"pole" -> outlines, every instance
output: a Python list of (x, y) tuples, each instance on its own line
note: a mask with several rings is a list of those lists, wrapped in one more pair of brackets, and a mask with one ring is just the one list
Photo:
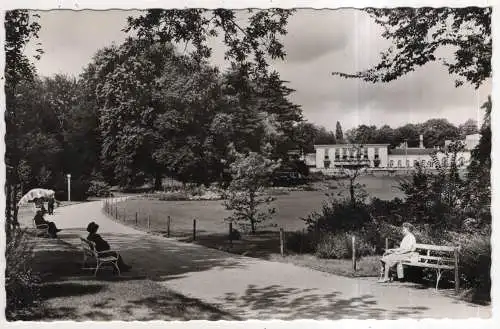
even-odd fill
[(352, 239), (352, 261), (353, 271), (356, 272), (356, 254), (355, 241), (355, 237), (353, 234)]
[(389, 241), (387, 237), (385, 239), (385, 250), (386, 252), (389, 248)]
[(229, 222), (229, 236), (230, 246), (232, 247), (233, 242), (232, 241), (232, 222)]
[(136, 211), (135, 216), (135, 224), (137, 227), (138, 221), (138, 214)]
[(300, 242), (300, 248), (299, 253), (302, 254), (303, 250), (303, 240), (305, 236), (305, 231), (303, 228), (302, 231)]
[(196, 239), (196, 219), (193, 219), (193, 241), (197, 240)]
[(170, 230), (171, 218), (172, 217), (168, 216), (167, 221), (167, 237), (170, 237)]
[(454, 252), (455, 266), (454, 274), (455, 278), (455, 294), (457, 294), (458, 296), (460, 286), (459, 267), (459, 252), (458, 248), (455, 248)]
[(71, 174), (67, 174), (67, 183), (68, 197), (68, 201), (71, 201)]
[(284, 232), (283, 228), (280, 228), (280, 253), (283, 258), (284, 256)]
[(151, 224), (150, 219), (151, 215), (149, 214), (147, 218), (147, 226), (149, 232), (151, 229)]

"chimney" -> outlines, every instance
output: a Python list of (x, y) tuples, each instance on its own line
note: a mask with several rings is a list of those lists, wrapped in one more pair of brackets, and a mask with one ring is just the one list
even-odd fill
[(423, 136), (421, 133), (419, 136), (420, 141), (419, 148), (422, 149), (424, 148), (423, 140)]

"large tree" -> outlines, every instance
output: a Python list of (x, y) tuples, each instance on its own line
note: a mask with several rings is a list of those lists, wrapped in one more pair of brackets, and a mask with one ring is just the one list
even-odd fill
[(185, 51), (189, 45), (192, 50), (191, 54), (195, 60), (200, 61), (211, 56), (212, 50), (207, 41), (212, 38), (221, 35), (226, 48), (225, 58), (238, 65), (240, 69), (247, 70), (251, 67), (253, 71), (266, 72), (268, 66), (267, 59), (283, 59), (285, 55), (284, 47), (279, 38), (287, 33), (285, 28), (289, 17), (293, 11), (281, 9), (255, 10), (250, 9), (246, 12), (227, 9), (204, 10), (206, 9), (150, 9), (143, 15), (128, 18), (128, 24), (126, 31), (134, 30), (139, 38), (164, 42), (170, 42), (184, 46)]
[[(336, 72), (332, 74), (347, 78), (358, 78), (371, 82), (387, 82), (395, 80), (430, 62), (439, 61), (447, 67), (450, 74), (456, 76), (456, 86), (462, 85), (466, 81), (477, 88), (486, 80), (491, 77), (491, 62), (492, 48), (491, 25), (491, 7), (481, 8), (477, 7), (455, 8), (450, 7), (436, 8), (425, 7), (417, 8), (372, 8), (364, 9), (376, 22), (384, 28), (383, 37), (391, 41), (392, 45), (386, 50), (382, 52), (381, 61), (372, 68), (352, 74)], [(453, 50), (453, 60), (445, 58), (438, 55), (442, 48), (447, 48)]]

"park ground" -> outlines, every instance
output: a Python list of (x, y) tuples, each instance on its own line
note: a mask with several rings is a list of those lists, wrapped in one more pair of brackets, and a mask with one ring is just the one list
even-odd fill
[[(58, 240), (36, 239), (35, 267), (43, 271), (41, 290), (44, 301), (42, 311), (32, 313), (32, 317), (44, 320), (56, 319), (79, 320), (167, 320), (208, 319), (212, 320), (267, 319), (342, 319), (346, 318), (369, 319), (389, 319), (405, 317), (463, 318), (492, 316), (490, 307), (469, 304), (457, 299), (447, 290), (438, 291), (409, 283), (388, 284), (378, 285), (375, 278), (347, 278), (295, 265), (246, 257), (146, 233), (112, 220), (102, 212), (102, 202), (95, 201), (56, 209), (56, 214), (51, 218), (63, 229)], [(133, 270), (119, 278), (104, 270), (95, 279), (93, 274), (80, 269), (82, 255), (79, 249), (79, 236), (85, 236), (85, 227), (92, 219), (100, 225), (100, 233), (116, 248), (120, 250), (125, 260), (133, 266)], [(21, 216), (23, 225), (29, 225), (29, 216)]]

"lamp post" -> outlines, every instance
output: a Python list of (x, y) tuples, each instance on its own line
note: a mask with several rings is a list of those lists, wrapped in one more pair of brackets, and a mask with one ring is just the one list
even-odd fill
[(71, 201), (70, 195), (71, 187), (71, 174), (67, 174), (67, 182), (68, 186), (67, 184), (68, 194), (68, 201)]

